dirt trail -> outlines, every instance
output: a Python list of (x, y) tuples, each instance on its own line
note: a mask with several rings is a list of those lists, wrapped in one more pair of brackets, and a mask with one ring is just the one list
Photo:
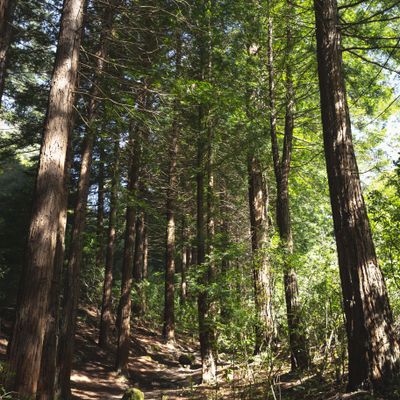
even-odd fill
[[(127, 376), (118, 375), (113, 369), (114, 358), (113, 357), (114, 351), (105, 352), (96, 344), (98, 332), (96, 326), (96, 316), (89, 310), (80, 313), (81, 318), (78, 327), (74, 365), (72, 377), (72, 391), (75, 399), (88, 400), (108, 400), (121, 399), (125, 390), (130, 387), (136, 387), (144, 392), (146, 400), (159, 400), (168, 396), (169, 400), (187, 398), (185, 394), (191, 393), (194, 385), (200, 383), (201, 369), (196, 348), (183, 343), (178, 339), (175, 345), (171, 346), (164, 343), (160, 334), (144, 328), (134, 328), (131, 341), (131, 349)], [(196, 360), (191, 368), (181, 366), (178, 361), (180, 354), (195, 354)]]

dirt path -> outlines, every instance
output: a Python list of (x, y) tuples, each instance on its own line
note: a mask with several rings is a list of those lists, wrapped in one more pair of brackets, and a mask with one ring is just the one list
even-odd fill
[[(113, 369), (113, 351), (105, 352), (99, 348), (96, 342), (98, 333), (95, 325), (96, 317), (90, 310), (86, 310), (87, 315), (81, 314), (81, 320), (78, 325), (78, 330), (74, 366), (72, 377), (72, 390), (75, 399), (88, 400), (108, 400), (121, 399), (125, 390), (130, 387), (136, 387), (144, 392), (146, 400), (158, 400), (167, 395), (169, 400), (186, 398), (185, 393), (191, 393), (194, 386), (200, 382), (201, 368), (195, 348), (184, 344), (178, 339), (176, 345), (170, 346), (164, 343), (160, 334), (143, 328), (135, 328), (132, 334), (131, 350), (129, 362), (129, 371), (126, 377), (117, 374)], [(180, 354), (195, 354), (196, 360), (191, 368), (181, 366), (178, 361)]]

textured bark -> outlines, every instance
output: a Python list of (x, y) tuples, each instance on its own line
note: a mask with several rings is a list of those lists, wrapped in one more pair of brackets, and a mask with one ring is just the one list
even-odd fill
[(180, 286), (180, 301), (181, 305), (185, 305), (187, 298), (187, 272), (188, 268), (191, 263), (191, 248), (188, 242), (189, 240), (189, 229), (187, 225), (186, 218), (184, 215), (182, 219), (181, 235), (182, 251), (180, 263), (181, 263), (180, 268), (181, 279)]
[[(143, 252), (143, 261), (142, 272), (143, 280), (147, 280), (148, 278), (148, 269), (149, 249), (149, 238), (147, 224), (145, 219), (144, 234), (144, 240), (143, 247), (144, 245)], [(148, 304), (145, 304), (145, 309), (147, 305)]]
[(250, 214), (251, 236), (253, 259), (253, 267), (255, 303), (257, 318), (256, 333), (255, 354), (259, 353), (270, 345), (274, 334), (274, 324), (272, 310), (272, 295), (273, 289), (271, 272), (271, 268), (267, 253), (269, 224), (267, 211), (269, 202), (266, 183), (263, 177), (262, 171), (259, 160), (254, 155), (249, 155), (248, 160), (249, 203)]
[(276, 215), (282, 249), (284, 253), (284, 283), (291, 357), (291, 370), (307, 368), (309, 362), (308, 350), (304, 327), (301, 320), (301, 307), (299, 299), (297, 276), (295, 269), (290, 264), (290, 258), (293, 252), (293, 244), (289, 200), (289, 175), (291, 166), (293, 133), (294, 129), (294, 103), (295, 99), (293, 85), (291, 58), (293, 47), (290, 16), (292, 15), (292, 4), (288, 1), (287, 42), (286, 71), (286, 106), (284, 140), (281, 159), (280, 157), (276, 129), (275, 90), (273, 59), (273, 33), (272, 20), (269, 19), (268, 67), (269, 73), (270, 117), (270, 123), (274, 168), (277, 190)]
[(65, 233), (67, 222), (68, 187), (70, 176), (69, 172), (72, 160), (72, 151), (70, 138), (69, 142), (65, 167), (64, 188), (64, 203), (60, 217), (57, 240), (56, 251), (54, 262), (54, 272), (50, 294), (49, 311), (49, 319), (47, 325), (43, 347), (40, 375), (38, 384), (36, 400), (52, 400), (56, 397), (57, 375), (57, 354), (59, 331), (60, 309), (60, 291), (65, 250)]
[(337, 4), (336, 0), (315, 0), (314, 5), (316, 18), (317, 52), (325, 155), (326, 161), (341, 280), (348, 341), (348, 364), (349, 376), (348, 389), (353, 390), (366, 386), (371, 382), (378, 389), (383, 389), (398, 371), (400, 355), (398, 340), (395, 335), (391, 310), (383, 275), (377, 261), (373, 240), (361, 188), (358, 170), (352, 140), (351, 125), (344, 82), (341, 53), (341, 40)]
[(119, 372), (125, 370), (128, 362), (129, 356), (130, 330), (131, 306), (132, 272), (134, 257), (135, 235), (136, 207), (134, 201), (136, 200), (141, 152), (138, 137), (139, 130), (137, 126), (132, 128), (131, 137), (129, 147), (131, 152), (128, 188), (129, 200), (126, 213), (126, 218), (125, 237), (123, 259), (121, 287), (121, 292), (118, 309), (117, 325), (118, 337), (116, 360), (116, 368)]
[(54, 266), (60, 222), (65, 211), (65, 198), (64, 183), (67, 146), (71, 125), (76, 86), (84, 0), (66, 0), (64, 4), (57, 51), (50, 92), (46, 121), (44, 129), (31, 221), (29, 232), (26, 256), (18, 303), (18, 308), (10, 352), (9, 365), (13, 378), (13, 389), (22, 396), (35, 397), (39, 377), (45, 331), (49, 316), (49, 298), (54, 271)]
[(83, 142), (83, 146), (77, 194), (77, 200), (74, 211), (74, 216), (68, 262), (64, 288), (63, 309), (63, 315), (60, 340), (59, 353), (60, 386), (62, 398), (68, 399), (71, 395), (70, 382), (70, 378), (72, 367), (72, 360), (74, 348), (74, 339), (76, 324), (76, 315), (79, 298), (80, 288), (80, 283), (79, 279), (82, 260), (83, 233), (85, 228), (86, 220), (86, 212), (90, 183), (90, 177), (95, 137), (94, 121), (97, 113), (98, 103), (97, 98), (99, 91), (99, 83), (104, 71), (105, 62), (108, 52), (108, 37), (112, 26), (114, 11), (112, 5), (104, 10), (103, 21), (103, 27), (101, 35), (99, 48), (96, 54), (96, 61), (93, 84), (90, 89), (90, 96), (87, 119), (88, 129)]
[(2, 98), (4, 90), (6, 75), (6, 70), (7, 54), (11, 39), (12, 33), (12, 19), (14, 11), (16, 4), (16, 0), (0, 0), (0, 109), (2, 102)]
[(115, 141), (114, 148), (114, 161), (112, 165), (112, 180), (110, 198), (109, 223), (107, 238), (106, 257), (104, 278), (102, 304), (100, 321), (99, 338), (99, 345), (104, 348), (107, 348), (109, 344), (113, 321), (112, 312), (112, 295), (113, 275), (114, 257), (116, 233), (117, 211), (119, 179), (119, 151), (120, 153), (119, 138)]

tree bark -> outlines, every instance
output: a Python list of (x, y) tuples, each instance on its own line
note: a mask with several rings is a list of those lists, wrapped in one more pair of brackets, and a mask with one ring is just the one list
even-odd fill
[(90, 184), (90, 177), (94, 144), (95, 140), (95, 131), (94, 122), (97, 112), (98, 103), (97, 98), (99, 91), (99, 82), (104, 72), (105, 62), (108, 52), (108, 38), (112, 25), (114, 13), (114, 8), (110, 5), (105, 9), (103, 17), (103, 28), (101, 33), (99, 49), (96, 54), (96, 61), (94, 77), (94, 81), (90, 89), (90, 97), (87, 116), (88, 130), (83, 142), (83, 146), (77, 197), (77, 201), (75, 206), (70, 249), (64, 288), (63, 315), (59, 351), (60, 388), (62, 398), (67, 399), (71, 397), (70, 388), (70, 378), (72, 367), (72, 362), (74, 347), (74, 339), (76, 324), (76, 315), (79, 298), (80, 288), (80, 284), (79, 279), (82, 260), (83, 234), (86, 222), (86, 214), (87, 202)]
[(22, 396), (35, 397), (39, 377), (45, 331), (48, 319), (51, 284), (53, 279), (55, 258), (60, 222), (65, 212), (65, 193), (64, 189), (65, 165), (68, 139), (71, 128), (77, 78), (84, 0), (65, 0), (63, 10), (58, 45), (49, 98), (46, 122), (44, 128), (31, 222), (29, 230), (26, 258), (21, 284), (15, 327), (10, 352), (9, 365), (13, 378), (13, 389)]
[(358, 169), (352, 142), (351, 125), (344, 80), (341, 53), (341, 39), (337, 4), (336, 0), (315, 0), (314, 5), (316, 20), (317, 52), (324, 145), (339, 264), (348, 341), (348, 364), (349, 376), (348, 389), (352, 391), (372, 383), (376, 389), (382, 390), (398, 371), (400, 357), (399, 344), (394, 331), (392, 314), (383, 275), (377, 261), (373, 240), (361, 188)]
[(271, 268), (267, 253), (269, 224), (267, 211), (268, 207), (268, 202), (267, 187), (262, 172), (261, 166), (259, 161), (255, 156), (250, 154), (248, 158), (249, 205), (250, 213), (251, 236), (253, 257), (253, 269), (254, 283), (255, 303), (257, 318), (256, 333), (255, 354), (259, 354), (262, 350), (266, 350), (271, 343), (274, 333), (274, 324), (272, 310), (272, 295), (273, 289), (271, 272)]
[(0, 0), (0, 109), (1, 107), (3, 94), (5, 85), (6, 74), (6, 70), (7, 54), (11, 39), (12, 33), (12, 20), (16, 4), (16, 0)]
[(105, 174), (105, 170), (104, 166), (105, 158), (104, 145), (100, 139), (98, 142), (99, 157), (98, 176), (98, 189), (97, 212), (97, 227), (96, 231), (97, 241), (96, 265), (99, 270), (104, 268), (105, 259), (104, 244), (104, 210), (105, 192), (104, 188)]
[(180, 274), (181, 272), (180, 293), (180, 303), (182, 306), (186, 303), (187, 297), (187, 272), (188, 268), (191, 263), (191, 247), (189, 243), (188, 244), (189, 238), (189, 228), (187, 224), (185, 215), (182, 216), (181, 238), (182, 248)]
[(119, 177), (119, 155), (120, 151), (119, 138), (116, 138), (114, 146), (114, 161), (112, 165), (112, 179), (110, 197), (109, 224), (108, 229), (106, 255), (105, 271), (104, 276), (103, 293), (101, 315), (100, 319), (99, 340), (99, 345), (104, 348), (109, 347), (112, 326), (113, 322), (112, 313), (112, 293), (113, 277), (114, 255), (116, 234), (117, 212)]
[(126, 369), (129, 357), (130, 329), (131, 307), (132, 272), (134, 257), (135, 235), (136, 209), (135, 200), (136, 200), (140, 162), (140, 148), (139, 131), (138, 126), (130, 128), (133, 129), (129, 147), (131, 152), (128, 188), (129, 199), (126, 214), (125, 240), (124, 247), (121, 286), (121, 292), (118, 309), (117, 325), (118, 337), (116, 360), (116, 367), (117, 371), (123, 371)]
[[(166, 209), (167, 224), (166, 231), (166, 256), (165, 279), (165, 295), (164, 316), (163, 335), (164, 339), (170, 342), (175, 340), (175, 309), (174, 305), (175, 283), (175, 231), (176, 195), (178, 183), (177, 168), (177, 162), (179, 143), (180, 130), (178, 110), (179, 110), (179, 99), (174, 100), (174, 119), (172, 125), (169, 150), (168, 184), (167, 188)], [(178, 79), (180, 75), (181, 53), (181, 35), (179, 30), (176, 35), (176, 55), (175, 59), (176, 65), (176, 78)]]
[(304, 369), (309, 365), (309, 360), (306, 336), (301, 318), (301, 309), (296, 271), (290, 263), (290, 259), (293, 252), (293, 244), (289, 200), (289, 175), (291, 166), (293, 133), (294, 129), (294, 106), (295, 98), (293, 84), (293, 78), (291, 54), (293, 50), (293, 41), (291, 27), (292, 4), (288, 1), (287, 38), (286, 61), (286, 100), (285, 123), (284, 140), (281, 159), (280, 157), (276, 129), (275, 90), (273, 59), (273, 32), (272, 19), (269, 18), (268, 58), (270, 113), (270, 123), (272, 147), (277, 192), (276, 215), (282, 250), (284, 254), (284, 283), (287, 314), (291, 362), (291, 370)]
[(62, 271), (64, 262), (65, 246), (65, 234), (67, 222), (68, 190), (70, 175), (69, 171), (72, 163), (72, 146), (71, 139), (69, 139), (65, 168), (64, 189), (64, 203), (61, 215), (57, 239), (57, 244), (54, 262), (54, 272), (50, 294), (49, 311), (49, 318), (45, 335), (42, 354), (40, 375), (38, 385), (36, 400), (52, 400), (56, 397), (57, 377), (57, 353), (59, 333), (60, 309), (60, 290), (62, 278)]

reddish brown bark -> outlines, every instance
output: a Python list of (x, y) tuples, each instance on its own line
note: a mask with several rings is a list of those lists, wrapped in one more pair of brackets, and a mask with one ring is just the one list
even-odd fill
[(324, 145), (340, 272), (348, 342), (348, 365), (349, 375), (348, 390), (354, 390), (372, 383), (376, 389), (383, 390), (398, 371), (400, 358), (399, 343), (394, 331), (392, 314), (383, 275), (378, 264), (367, 213), (363, 197), (352, 140), (351, 124), (344, 81), (341, 51), (341, 39), (337, 4), (336, 0), (314, 0), (316, 22), (317, 52)]
[(64, 183), (67, 146), (73, 112), (77, 75), (84, 0), (65, 0), (63, 10), (58, 45), (49, 98), (47, 116), (44, 130), (29, 233), (25, 264), (21, 284), (19, 302), (9, 360), (10, 371), (13, 376), (13, 389), (22, 396), (34, 397), (36, 394), (43, 348), (43, 343), (49, 311), (49, 298), (54, 271), (54, 266), (60, 222), (65, 212), (65, 198)]
[(16, 0), (0, 0), (0, 107), (1, 109), (2, 98), (4, 90), (6, 75), (6, 70), (7, 54), (11, 39), (12, 33), (12, 19), (14, 11), (16, 4)]

